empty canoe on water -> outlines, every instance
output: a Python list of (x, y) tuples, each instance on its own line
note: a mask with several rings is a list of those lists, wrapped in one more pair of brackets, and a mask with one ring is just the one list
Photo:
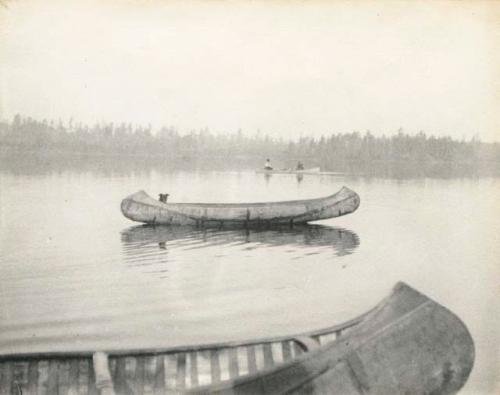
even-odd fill
[(399, 283), (388, 298), (364, 315), (343, 324), (295, 335), (248, 341), (137, 351), (109, 350), (105, 352), (85, 351), (70, 353), (27, 355), (5, 355), (0, 357), (0, 394), (68, 393), (89, 394), (174, 394), (178, 393), (213, 394), (447, 394), (457, 393), (466, 381), (474, 363), (474, 346), (470, 334), (459, 318), (442, 306), (404, 284)]
[(296, 224), (335, 217), (351, 213), (357, 209), (360, 203), (359, 195), (345, 186), (339, 192), (327, 197), (314, 199), (276, 202), (254, 203), (164, 203), (152, 198), (143, 190), (124, 198), (121, 204), (121, 210), (124, 216), (134, 221), (150, 224), (169, 225), (189, 225), (212, 226), (230, 225), (243, 226), (261, 226), (285, 224)]

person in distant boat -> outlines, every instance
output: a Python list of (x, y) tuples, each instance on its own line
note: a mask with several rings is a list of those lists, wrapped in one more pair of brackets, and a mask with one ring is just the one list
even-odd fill
[(270, 159), (266, 159), (266, 164), (265, 162), (264, 169), (267, 170), (273, 170), (273, 167), (271, 166)]
[(296, 170), (304, 170), (304, 166), (300, 160), (297, 165)]

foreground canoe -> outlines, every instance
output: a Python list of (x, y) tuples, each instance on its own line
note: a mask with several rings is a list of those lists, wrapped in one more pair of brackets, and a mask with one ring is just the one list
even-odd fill
[(138, 351), (110, 350), (60, 354), (0, 356), (0, 393), (28, 394), (43, 393), (114, 394), (169, 394), (176, 393), (257, 394), (450, 394), (457, 393), (466, 381), (474, 363), (474, 346), (470, 334), (459, 318), (445, 308), (403, 283), (398, 283), (390, 296), (364, 315), (343, 324), (296, 335), (248, 341)]
[(167, 225), (188, 225), (211, 226), (233, 225), (238, 226), (262, 226), (287, 224), (291, 225), (346, 215), (356, 210), (361, 202), (357, 193), (344, 186), (339, 192), (327, 197), (314, 199), (276, 202), (254, 203), (164, 203), (152, 198), (145, 191), (140, 191), (125, 198), (121, 203), (121, 210), (124, 216), (134, 221), (150, 224)]

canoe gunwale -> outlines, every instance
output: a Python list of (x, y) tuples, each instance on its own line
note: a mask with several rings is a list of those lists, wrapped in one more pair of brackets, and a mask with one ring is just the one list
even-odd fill
[[(220, 342), (206, 343), (190, 345), (183, 345), (161, 348), (156, 347), (152, 348), (140, 348), (127, 350), (110, 348), (105, 350), (110, 356), (137, 355), (150, 355), (185, 352), (200, 351), (222, 348), (230, 348), (244, 346), (249, 346), (286, 341), (292, 341), (297, 337), (312, 337), (332, 334), (338, 332), (351, 328), (359, 324), (371, 313), (385, 304), (385, 299), (369, 310), (351, 319), (335, 325), (288, 335), (284, 335), (261, 338), (248, 339)], [(71, 352), (63, 351), (27, 353), (19, 354), (6, 354), (0, 355), (0, 361), (7, 359), (21, 359), (38, 358), (42, 357), (48, 359), (59, 358), (63, 356), (66, 358), (72, 358), (91, 357), (96, 351), (96, 349)]]

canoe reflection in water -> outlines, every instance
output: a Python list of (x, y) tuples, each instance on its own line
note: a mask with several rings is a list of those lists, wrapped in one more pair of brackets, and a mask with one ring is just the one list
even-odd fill
[(126, 258), (129, 262), (145, 264), (146, 262), (159, 261), (167, 262), (170, 258), (167, 252), (192, 250), (223, 246), (227, 252), (242, 253), (265, 247), (284, 247), (283, 252), (299, 254), (299, 258), (306, 255), (327, 254), (331, 257), (339, 257), (353, 253), (360, 243), (358, 235), (350, 230), (319, 225), (306, 225), (267, 229), (208, 229), (188, 226), (178, 227), (142, 225), (125, 229), (121, 234), (121, 238)]
[(122, 232), (122, 242), (126, 245), (142, 245), (155, 243), (164, 249), (173, 242), (177, 246), (182, 246), (194, 248), (201, 248), (207, 246), (240, 243), (256, 243), (266, 246), (288, 245), (297, 246), (330, 246), (335, 249), (338, 256), (349, 254), (359, 245), (359, 238), (354, 232), (345, 229), (318, 225), (308, 225), (268, 229), (257, 229), (253, 230), (245, 229), (220, 230), (212, 229), (206, 229), (187, 226), (181, 227), (141, 225), (128, 228)]

